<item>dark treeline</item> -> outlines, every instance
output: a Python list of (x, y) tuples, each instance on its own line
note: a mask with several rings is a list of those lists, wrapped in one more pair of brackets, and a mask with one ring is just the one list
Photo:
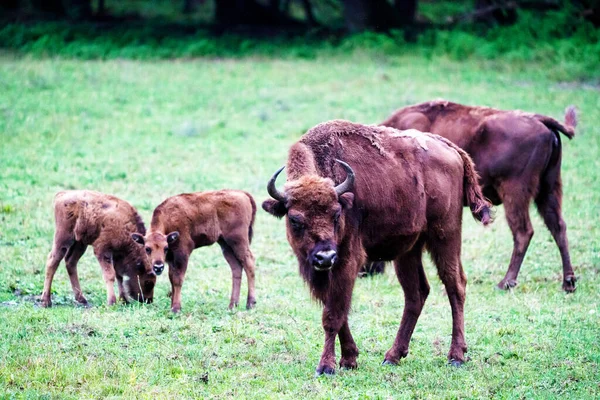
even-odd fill
[[(486, 24), (511, 24), (515, 22), (520, 8), (542, 12), (549, 10), (559, 10), (566, 7), (576, 8), (579, 15), (598, 26), (600, 22), (600, 0), (577, 0), (573, 1), (553, 0), (478, 0), (457, 2), (467, 4), (459, 15), (447, 15), (435, 22), (418, 15), (419, 4), (426, 4), (430, 7), (447, 2), (436, 0), (241, 0), (178, 0), (172, 2), (182, 15), (190, 14), (199, 8), (211, 8), (211, 24), (225, 28), (240, 26), (269, 27), (277, 27), (281, 29), (290, 29), (302, 27), (328, 27), (332, 20), (323, 16), (337, 15), (347, 31), (356, 32), (368, 30), (379, 31), (387, 31), (391, 29), (401, 29), (417, 25), (438, 25), (451, 26), (457, 23), (482, 22)], [(110, 5), (104, 0), (0, 0), (0, 11), (5, 19), (15, 21), (34, 18), (61, 19), (80, 21), (106, 19), (111, 17)], [(134, 10), (145, 2), (139, 1), (129, 3), (129, 9)], [(158, 3), (149, 0), (148, 3)]]

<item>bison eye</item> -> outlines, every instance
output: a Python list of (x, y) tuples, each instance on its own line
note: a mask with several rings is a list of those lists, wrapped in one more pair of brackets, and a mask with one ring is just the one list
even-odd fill
[(292, 216), (288, 216), (289, 221), (291, 226), (295, 233), (300, 233), (304, 230), (305, 226), (305, 225), (298, 217)]
[(338, 212), (334, 215), (333, 219), (334, 223), (338, 224), (337, 223), (339, 222), (340, 214), (342, 213)]
[(147, 247), (145, 248), (146, 254), (150, 255), (151, 253), (151, 248), (149, 247)]

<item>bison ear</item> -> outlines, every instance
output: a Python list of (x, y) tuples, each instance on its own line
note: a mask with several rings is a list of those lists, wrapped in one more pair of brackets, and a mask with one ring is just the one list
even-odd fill
[(177, 241), (178, 240), (180, 235), (178, 231), (176, 231), (169, 233), (167, 236), (167, 243), (170, 245)]
[(283, 202), (277, 200), (271, 199), (267, 199), (262, 203), (262, 207), (265, 211), (274, 216), (278, 218), (281, 218), (287, 214), (287, 209)]
[(137, 243), (144, 246), (145, 242), (144, 238), (141, 234), (137, 233), (132, 233), (131, 236), (132, 240)]
[(354, 194), (351, 192), (347, 192), (339, 196), (339, 201), (343, 208), (344, 209), (348, 209), (352, 208), (354, 200)]

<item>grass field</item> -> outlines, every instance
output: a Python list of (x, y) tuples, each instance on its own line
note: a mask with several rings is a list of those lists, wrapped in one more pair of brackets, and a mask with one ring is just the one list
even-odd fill
[[(0, 398), (550, 398), (598, 398), (600, 394), (600, 131), (600, 92), (597, 86), (550, 81), (537, 65), (514, 73), (509, 62), (479, 63), (415, 57), (374, 58), (357, 53), (348, 58), (279, 61), (267, 59), (160, 61), (88, 61), (16, 58), (4, 54), (0, 65)], [(341, 118), (368, 123), (379, 122), (399, 106), (440, 97), (464, 103), (535, 111), (562, 119), (565, 106), (576, 104), (581, 119), (574, 141), (563, 140), (564, 215), (568, 225), (572, 260), (579, 279), (577, 292), (569, 296), (561, 291), (561, 268), (558, 250), (540, 218), (534, 213), (535, 234), (525, 260), (517, 287), (509, 293), (493, 289), (507, 269), (513, 240), (499, 206), (495, 225), (484, 229), (465, 213), (462, 260), (469, 279), (465, 317), (470, 360), (460, 370), (446, 365), (451, 329), (450, 307), (430, 261), (425, 267), (433, 290), (412, 338), (410, 355), (395, 368), (379, 365), (395, 336), (403, 308), (403, 293), (390, 268), (384, 276), (360, 280), (355, 287), (350, 325), (361, 353), (357, 371), (341, 371), (333, 378), (312, 378), (322, 349), (321, 307), (310, 300), (285, 237), (284, 224), (259, 209), (252, 248), (257, 260), (257, 308), (227, 311), (231, 280), (229, 269), (217, 247), (199, 249), (192, 256), (183, 293), (182, 313), (174, 316), (169, 310), (167, 274), (159, 277), (154, 304), (105, 306), (105, 291), (98, 264), (89, 249), (79, 264), (81, 285), (93, 308), (76, 307), (62, 263), (54, 282), (54, 308), (42, 310), (34, 302), (42, 290), (45, 259), (53, 237), (52, 198), (61, 189), (86, 188), (115, 194), (135, 204), (148, 224), (152, 209), (167, 196), (183, 192), (234, 187), (250, 191), (259, 203), (266, 198), (265, 182), (284, 161), (288, 147), (311, 126), (328, 119)]]

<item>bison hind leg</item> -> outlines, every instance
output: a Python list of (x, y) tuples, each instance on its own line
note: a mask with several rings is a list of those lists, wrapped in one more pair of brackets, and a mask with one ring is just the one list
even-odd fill
[(465, 357), (464, 353), (468, 351), (464, 336), (464, 305), (466, 297), (466, 287), (467, 279), (462, 266), (460, 258), (461, 242), (461, 233), (459, 231), (453, 234), (448, 234), (446, 239), (436, 239), (428, 241), (428, 248), (438, 271), (439, 276), (446, 289), (452, 312), (452, 338), (450, 350), (448, 354), (448, 359), (451, 365), (458, 366), (465, 362)]
[(539, 212), (552, 235), (559, 249), (563, 266), (563, 290), (569, 293), (576, 291), (576, 277), (571, 264), (570, 256), (568, 246), (567, 229), (566, 224), (562, 216), (561, 207), (562, 194), (561, 192), (560, 181), (558, 181), (556, 187), (549, 193), (542, 191), (535, 200)]
[(65, 257), (66, 266), (69, 276), (72, 288), (76, 301), (81, 304), (87, 307), (88, 303), (87, 300), (84, 296), (80, 287), (77, 270), (77, 265), (80, 258), (82, 257), (86, 250), (87, 246), (81, 242), (76, 241), (69, 249)]
[(408, 353), (410, 339), (429, 293), (430, 289), (423, 267), (422, 258), (424, 243), (421, 238), (413, 247), (409, 252), (402, 255), (395, 260), (394, 263), (396, 274), (404, 292), (405, 301), (405, 305), (401, 322), (393, 345), (391, 349), (387, 351), (383, 364), (386, 365), (396, 365), (400, 359), (406, 357)]
[(44, 307), (51, 307), (51, 287), (53, 278), (60, 263), (65, 257), (69, 249), (74, 244), (74, 239), (69, 235), (63, 234), (59, 231), (57, 231), (54, 238), (53, 248), (48, 255), (46, 265), (45, 279), (43, 292), (41, 298), (41, 305)]

